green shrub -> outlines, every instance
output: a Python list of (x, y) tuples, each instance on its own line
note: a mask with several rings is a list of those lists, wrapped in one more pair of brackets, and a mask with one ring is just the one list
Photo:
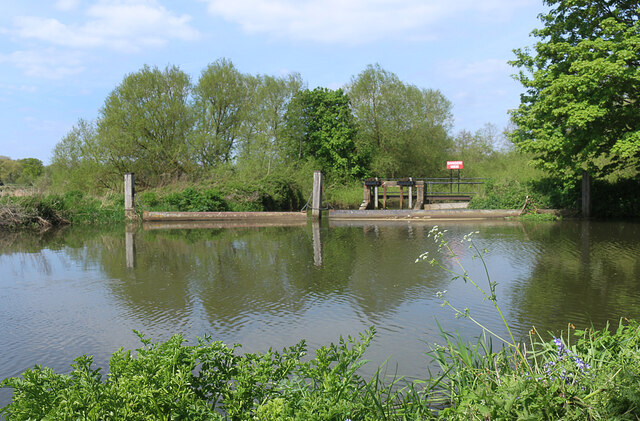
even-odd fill
[(222, 211), (228, 210), (228, 206), (226, 202), (218, 192), (211, 189), (200, 191), (190, 187), (181, 192), (171, 193), (166, 198), (167, 203), (178, 211), (187, 212), (199, 212)]
[(138, 203), (142, 206), (146, 208), (152, 208), (158, 206), (161, 202), (161, 201), (156, 192), (146, 191), (138, 195), (137, 196)]
[(283, 420), (373, 420), (384, 419), (393, 409), (393, 399), (386, 402), (376, 401), (377, 397), (389, 392), (378, 388), (376, 383), (364, 381), (356, 372), (364, 363), (362, 357), (374, 334), (372, 329), (360, 336), (360, 342), (350, 337), (317, 350), (315, 357), (305, 362), (301, 359), (307, 351), (304, 341), (281, 352), (251, 353), (240, 355), (236, 351), (239, 345), (229, 346), (209, 338), (199, 339), (197, 345), (186, 345), (182, 336), (176, 335), (166, 342), (154, 344), (139, 334), (144, 346), (133, 352), (120, 350), (111, 356), (108, 376), (103, 377), (100, 368), (94, 368), (92, 358), (85, 355), (76, 359), (69, 375), (57, 374), (50, 369), (37, 366), (23, 373), (22, 377), (4, 379), (0, 386), (14, 388), (13, 401), (0, 411), (9, 420), (50, 419), (63, 420), (80, 419), (101, 420), (105, 419), (122, 420), (172, 419), (195, 420)]
[(474, 197), (469, 204), (469, 208), (474, 209), (521, 209), (525, 203), (526, 198), (529, 197), (530, 202), (534, 203), (537, 208), (548, 208), (552, 206), (549, 196), (540, 192), (529, 182), (521, 182), (514, 180), (502, 180), (486, 179), (484, 186), (484, 192)]

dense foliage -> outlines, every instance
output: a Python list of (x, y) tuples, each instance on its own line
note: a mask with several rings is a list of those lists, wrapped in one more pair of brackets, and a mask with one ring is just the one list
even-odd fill
[(124, 221), (124, 198), (122, 194), (111, 194), (99, 199), (88, 195), (78, 190), (70, 190), (63, 194), (31, 195), (20, 197), (6, 196), (0, 198), (0, 228), (12, 229), (22, 227), (48, 228), (59, 225), (84, 223), (101, 224)]
[(376, 382), (365, 382), (356, 371), (364, 362), (361, 358), (373, 335), (372, 330), (362, 334), (360, 343), (351, 337), (317, 350), (314, 358), (305, 361), (306, 347), (304, 341), (280, 352), (237, 354), (238, 345), (229, 346), (209, 338), (198, 339), (198, 345), (187, 345), (179, 334), (166, 342), (154, 344), (139, 334), (144, 346), (134, 352), (119, 350), (112, 355), (108, 374), (104, 379), (100, 369), (92, 366), (92, 357), (82, 356), (76, 359), (71, 375), (62, 375), (38, 366), (25, 372), (21, 378), (6, 379), (0, 385), (14, 388), (14, 400), (1, 411), (10, 420), (45, 419), (134, 420), (145, 419), (168, 420), (172, 419), (193, 420), (307, 420), (384, 419), (392, 408), (376, 394), (389, 392), (377, 388)]
[(636, 321), (620, 324), (612, 334), (608, 328), (601, 330), (584, 329), (572, 331), (571, 325), (564, 337), (556, 337), (551, 341), (542, 341), (533, 328), (526, 363), (520, 362), (506, 348), (496, 353), (485, 340), (474, 343), (462, 341), (459, 337), (449, 337), (445, 346), (431, 352), (446, 372), (446, 393), (449, 407), (439, 413), (440, 419), (455, 420), (484, 419), (499, 420), (529, 419), (534, 420), (584, 420), (607, 419), (634, 420), (640, 417), (640, 396), (637, 392), (640, 387), (640, 360), (637, 356), (640, 349), (640, 327)]
[(370, 158), (370, 172), (378, 176), (397, 177), (434, 177), (441, 173), (446, 160), (456, 158), (451, 155), (452, 140), (449, 134), (452, 125), (451, 104), (439, 90), (423, 89), (403, 83), (396, 75), (383, 69), (379, 65), (369, 66), (362, 72), (353, 78), (346, 91), (351, 99), (358, 128), (356, 139), (360, 153)]
[(342, 90), (333, 91), (323, 88), (298, 92), (292, 101), (285, 117), (290, 144), (288, 156), (294, 159), (312, 159), (319, 165), (319, 169), (326, 174), (336, 175), (339, 179), (346, 179), (363, 176), (366, 172), (363, 159), (358, 153), (354, 139), (357, 133), (353, 116), (351, 112), (349, 99)]
[(31, 185), (44, 173), (44, 166), (41, 160), (33, 158), (26, 158), (17, 160), (13, 160), (4, 156), (0, 156), (0, 186), (10, 184)]
[(172, 179), (185, 172), (186, 141), (192, 126), (188, 98), (190, 91), (190, 77), (176, 67), (168, 67), (163, 71), (145, 66), (138, 72), (127, 75), (121, 84), (107, 97), (97, 124), (97, 137), (94, 146), (99, 156), (99, 160), (116, 178), (127, 172), (135, 172), (138, 179), (150, 183), (157, 184), (167, 179)]
[(164, 70), (147, 66), (129, 75), (109, 94), (95, 121), (80, 120), (55, 148), (48, 180), (55, 189), (77, 189), (102, 192), (120, 185), (123, 172), (135, 172), (138, 186), (145, 188), (159, 187), (184, 180), (193, 181), (216, 177), (231, 170), (242, 178), (258, 181), (270, 175), (288, 173), (304, 168), (322, 169), (330, 180), (349, 182), (374, 173), (379, 176), (433, 176), (440, 171), (452, 150), (453, 140), (449, 134), (452, 122), (450, 102), (438, 91), (404, 84), (396, 75), (373, 65), (353, 79), (345, 91), (322, 88), (306, 89), (300, 76), (294, 73), (279, 77), (243, 74), (229, 60), (220, 59), (207, 66), (195, 83), (176, 66), (167, 66)]
[(596, 176), (614, 175), (623, 178), (635, 178), (640, 170), (640, 110), (638, 106), (640, 78), (640, 7), (636, 0), (545, 0), (551, 8), (547, 14), (540, 16), (545, 27), (532, 33), (539, 39), (532, 52), (528, 49), (516, 50), (517, 59), (511, 63), (521, 69), (518, 78), (527, 91), (521, 97), (521, 106), (511, 114), (517, 126), (510, 137), (519, 149), (535, 154), (537, 163), (568, 183), (584, 169)]

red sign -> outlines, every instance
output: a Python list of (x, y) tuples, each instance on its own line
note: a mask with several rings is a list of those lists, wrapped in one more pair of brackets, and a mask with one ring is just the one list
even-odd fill
[(463, 169), (463, 161), (447, 161), (447, 169)]

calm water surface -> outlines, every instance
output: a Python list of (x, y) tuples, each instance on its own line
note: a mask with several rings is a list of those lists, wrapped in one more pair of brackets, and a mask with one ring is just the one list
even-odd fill
[[(181, 332), (189, 341), (206, 334), (229, 343), (241, 343), (245, 352), (284, 348), (306, 338), (310, 350), (338, 339), (340, 335), (355, 335), (373, 325), (378, 332), (366, 355), (370, 372), (386, 360), (390, 371), (411, 377), (425, 374), (429, 361), (425, 354), (430, 344), (439, 341), (436, 320), (447, 330), (459, 330), (470, 338), (480, 332), (467, 320), (455, 318), (451, 309), (443, 308), (435, 293), (446, 290), (447, 299), (460, 308), (469, 308), (474, 317), (501, 332), (500, 320), (475, 290), (443, 270), (415, 260), (423, 251), (437, 257), (436, 247), (428, 234), (434, 224), (426, 223), (333, 223), (321, 226), (162, 229), (113, 227), (106, 229), (71, 228), (43, 234), (0, 233), (0, 378), (15, 376), (39, 363), (67, 373), (74, 358), (85, 353), (94, 355), (97, 364), (106, 368), (109, 355), (120, 347), (131, 349), (140, 345), (132, 329), (138, 329), (157, 342)], [(477, 247), (487, 249), (486, 261), (493, 280), (498, 282), (499, 303), (520, 338), (534, 325), (540, 332), (566, 330), (568, 321), (582, 328), (592, 323), (599, 328), (622, 317), (640, 317), (640, 222), (565, 221), (556, 223), (474, 222), (439, 223), (471, 276), (485, 285), (484, 268), (461, 240), (465, 234), (475, 230)], [(0, 407), (10, 401), (10, 390), (0, 390)], [(455, 268), (453, 259), (439, 256), (445, 267)]]

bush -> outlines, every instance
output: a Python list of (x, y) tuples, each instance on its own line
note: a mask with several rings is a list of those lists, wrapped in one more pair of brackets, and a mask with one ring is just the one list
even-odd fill
[(469, 204), (469, 208), (474, 209), (518, 209), (523, 208), (527, 195), (537, 208), (548, 208), (553, 206), (548, 194), (539, 191), (531, 182), (521, 182), (513, 180), (500, 180), (488, 179), (484, 185), (484, 193), (478, 195), (473, 198)]
[(200, 212), (223, 211), (228, 210), (228, 205), (219, 192), (210, 189), (202, 191), (199, 191), (191, 187), (189, 187), (181, 192), (171, 193), (166, 198), (167, 203), (178, 211), (187, 212)]
[(375, 400), (388, 391), (377, 389), (376, 383), (364, 381), (356, 372), (365, 362), (361, 359), (375, 332), (371, 329), (360, 336), (360, 342), (351, 337), (317, 350), (315, 357), (306, 362), (301, 361), (307, 350), (304, 341), (281, 352), (251, 353), (239, 355), (235, 352), (239, 345), (229, 346), (209, 338), (198, 339), (198, 345), (186, 345), (182, 336), (176, 335), (166, 342), (153, 344), (139, 333), (143, 346), (134, 352), (119, 350), (110, 359), (109, 375), (104, 379), (99, 368), (94, 368), (92, 358), (86, 355), (77, 358), (69, 375), (57, 374), (50, 369), (37, 366), (23, 373), (22, 378), (6, 378), (0, 386), (14, 388), (13, 401), (0, 411), (9, 420), (50, 419), (92, 419), (137, 420), (146, 419), (223, 420), (294, 420), (371, 420), (384, 419), (392, 409), (392, 404)]

